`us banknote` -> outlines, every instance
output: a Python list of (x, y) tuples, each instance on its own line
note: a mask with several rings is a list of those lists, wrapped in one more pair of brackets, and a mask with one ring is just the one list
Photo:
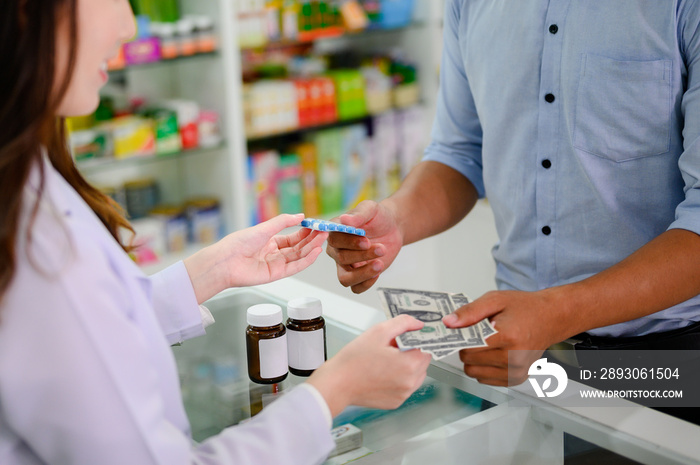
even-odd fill
[(461, 328), (447, 328), (442, 322), (442, 318), (452, 313), (460, 307), (469, 303), (469, 299), (462, 294), (390, 288), (377, 288), (382, 306), (388, 318), (392, 318), (402, 314), (407, 314), (423, 322), (424, 326), (421, 330), (405, 333), (397, 337), (397, 345), (401, 350), (418, 349), (431, 354), (433, 358), (437, 360), (465, 348), (487, 347), (486, 339), (497, 332), (488, 319), (483, 320), (472, 326)]

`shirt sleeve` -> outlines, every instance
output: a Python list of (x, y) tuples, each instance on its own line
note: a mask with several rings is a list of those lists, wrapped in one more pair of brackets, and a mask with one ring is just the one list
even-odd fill
[(198, 455), (202, 457), (216, 456), (216, 461), (201, 463), (222, 464), (279, 464), (294, 463), (321, 464), (335, 447), (335, 443), (330, 433), (330, 427), (322, 407), (313, 394), (314, 388), (305, 383), (296, 387), (268, 406), (259, 414), (245, 424), (229, 428), (219, 435), (205, 441), (197, 449)]
[(185, 266), (181, 261), (155, 274), (150, 277), (154, 310), (165, 335), (170, 344), (175, 344), (194, 337), (205, 335), (205, 327), (213, 321), (206, 318), (208, 310), (200, 308), (196, 299), (193, 287)]
[[(323, 407), (308, 388), (294, 389), (279, 398), (248, 423), (230, 428), (199, 445), (193, 445), (185, 428), (177, 424), (181, 407), (180, 399), (164, 397), (163, 392), (176, 392), (177, 377), (164, 377), (158, 363), (173, 363), (164, 340), (157, 337), (157, 322), (152, 318), (153, 333), (148, 331), (150, 309), (136, 308), (133, 292), (137, 285), (128, 285), (110, 273), (108, 264), (96, 258), (100, 255), (85, 244), (75, 266), (57, 278), (18, 276), (9, 302), (2, 307), (3, 319), (0, 330), (0, 425), (8, 426), (7, 431), (0, 431), (0, 440), (11, 431), (17, 445), (43, 463), (69, 463), (75, 465), (122, 465), (126, 464), (157, 465), (216, 464), (239, 465), (273, 464), (280, 465), (321, 464), (334, 446)], [(37, 287), (43, 292), (30, 294)]]
[(693, 1), (681, 1), (679, 5), (679, 11), (678, 32), (680, 40), (681, 51), (687, 70), (687, 86), (682, 98), (681, 110), (684, 118), (683, 137), (683, 152), (679, 159), (679, 168), (683, 177), (685, 197), (676, 209), (675, 221), (670, 225), (669, 229), (684, 229), (700, 234), (700, 5)]
[(305, 389), (309, 391), (315, 399), (319, 406), (323, 412), (328, 428), (332, 427), (333, 418), (329, 407), (326, 401), (318, 390), (313, 386), (307, 383), (304, 383), (300, 385), (299, 384), (298, 389)]
[(440, 82), (435, 119), (432, 130), (430, 143), (426, 149), (423, 160), (440, 162), (460, 172), (474, 185), (480, 197), (485, 197), (482, 163), (482, 131), (475, 104), (464, 67), (459, 40), (459, 2), (452, 0), (446, 1), (443, 44), (444, 48), (441, 61)]

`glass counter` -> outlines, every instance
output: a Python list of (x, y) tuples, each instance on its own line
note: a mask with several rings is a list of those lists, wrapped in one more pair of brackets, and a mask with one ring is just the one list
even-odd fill
[[(328, 459), (327, 464), (337, 465), (351, 461), (361, 464), (424, 464), (479, 463), (508, 464), (659, 463), (700, 464), (699, 427), (643, 407), (626, 407), (622, 409), (585, 409), (565, 408), (544, 400), (525, 398), (516, 391), (482, 385), (462, 373), (457, 359), (431, 363), (425, 383), (399, 408), (392, 411), (349, 407), (334, 420), (334, 426), (350, 423), (362, 430), (362, 448)], [(246, 311), (249, 306), (262, 303), (275, 303), (282, 307), (286, 317), (286, 303), (289, 298), (310, 295), (322, 298), (326, 322), (328, 358), (332, 356), (366, 327), (383, 318), (377, 311), (306, 284), (287, 279), (278, 284), (225, 292), (206, 303), (216, 320), (203, 337), (193, 339), (173, 348), (179, 371), (184, 402), (195, 440), (201, 441), (227, 427), (246, 421), (293, 386), (306, 380), (291, 374), (278, 385), (258, 385), (248, 381), (245, 342)], [(336, 317), (342, 313), (326, 311), (331, 298), (331, 307), (355, 318), (351, 324)]]

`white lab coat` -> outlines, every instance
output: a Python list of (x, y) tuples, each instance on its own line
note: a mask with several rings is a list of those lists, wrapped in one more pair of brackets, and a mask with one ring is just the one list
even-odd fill
[(246, 424), (229, 429), (197, 446), (192, 443), (181, 397), (176, 367), (169, 343), (204, 333), (200, 312), (184, 264), (179, 263), (149, 279), (125, 254), (84, 201), (44, 159), (45, 186), (40, 206), (31, 229), (31, 243), (26, 240), (27, 226), (39, 183), (39, 165), (35, 166), (25, 190), (21, 229), (17, 239), (17, 269), (11, 286), (0, 306), (0, 465), (33, 464), (100, 465), (255, 464), (309, 464), (322, 462), (334, 446), (325, 412), (311, 388), (295, 388)]

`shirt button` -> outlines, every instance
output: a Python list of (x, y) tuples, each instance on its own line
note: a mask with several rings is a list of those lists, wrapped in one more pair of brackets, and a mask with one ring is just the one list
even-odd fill
[(546, 94), (544, 98), (546, 102), (551, 103), (555, 101), (555, 97), (553, 94), (549, 93), (547, 94)]
[(549, 169), (552, 165), (551, 161), (548, 159), (546, 159), (541, 162), (542, 166), (546, 169)]
[(553, 24), (549, 26), (549, 32), (552, 34), (556, 34), (558, 31), (558, 26), (555, 24)]
[(541, 231), (542, 231), (543, 234), (547, 236), (551, 234), (551, 228), (548, 226), (544, 226)]

